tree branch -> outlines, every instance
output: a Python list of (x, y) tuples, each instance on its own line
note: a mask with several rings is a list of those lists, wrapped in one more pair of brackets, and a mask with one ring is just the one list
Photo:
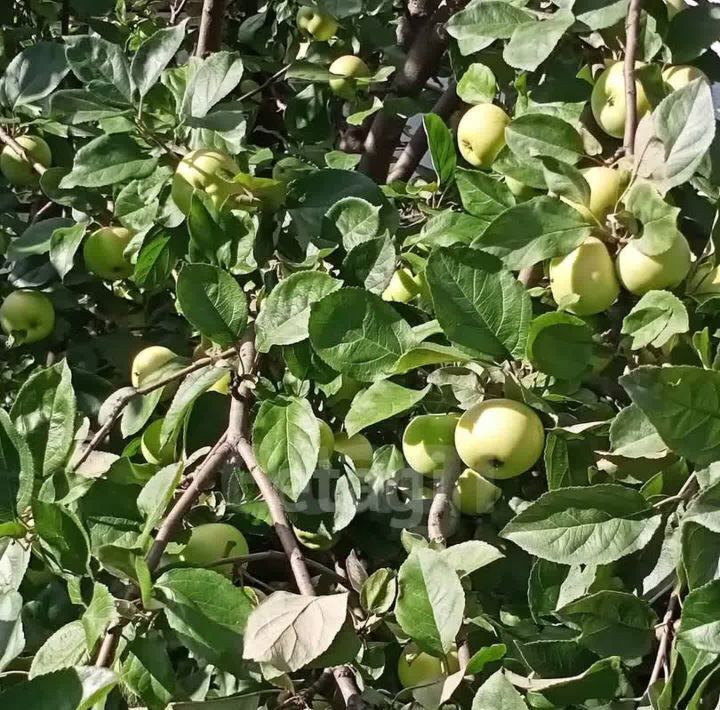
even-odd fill
[(679, 601), (681, 592), (681, 583), (678, 582), (671, 593), (666, 612), (663, 618), (658, 650), (656, 656), (655, 661), (645, 693), (646, 696), (655, 682), (659, 679), (662, 669), (666, 665), (672, 642), (675, 611)]
[[(427, 150), (428, 144), (424, 128), (421, 124), (417, 129), (388, 175), (388, 183), (399, 180), (406, 181), (411, 178)], [(446, 121), (456, 109), (460, 103), (456, 90), (456, 82), (452, 79), (447, 87), (433, 107), (432, 112)]]
[(62, 0), (61, 21), (61, 35), (65, 36), (69, 34), (69, 27), (70, 13), (69, 0)]
[(41, 176), (46, 172), (47, 168), (40, 163), (35, 161), (27, 151), (11, 136), (0, 126), (0, 140), (8, 146), (18, 155), (31, 164), (32, 168)]
[(634, 144), (637, 125), (637, 105), (635, 75), (635, 61), (637, 50), (641, 9), (642, 0), (629, 0), (625, 26), (626, 30), (626, 36), (624, 66), (624, 76), (626, 99), (626, 118), (624, 134), (624, 151), (626, 156), (632, 156), (634, 151)]
[(197, 57), (204, 57), (209, 53), (218, 50), (221, 45), (225, 8), (225, 0), (204, 0), (201, 16), (201, 20), (197, 47), (195, 53)]
[(458, 478), (464, 469), (464, 465), (459, 456), (455, 455), (447, 462), (446, 469), (435, 490), (428, 516), (428, 537), (430, 541), (445, 545), (447, 534), (447, 517), (450, 510), (453, 491)]

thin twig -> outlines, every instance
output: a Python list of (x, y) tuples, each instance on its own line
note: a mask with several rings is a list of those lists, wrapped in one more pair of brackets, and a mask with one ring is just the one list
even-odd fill
[(634, 144), (637, 125), (637, 107), (635, 73), (635, 60), (637, 51), (642, 0), (629, 0), (628, 9), (625, 26), (626, 30), (626, 36), (624, 66), (624, 76), (626, 100), (626, 118), (624, 134), (624, 150), (626, 156), (632, 156), (634, 151)]
[(661, 635), (655, 661), (646, 690), (645, 695), (647, 695), (655, 682), (659, 679), (662, 669), (666, 665), (672, 642), (675, 610), (679, 602), (682, 589), (682, 585), (679, 581), (674, 588), (669, 599), (667, 609), (663, 618)]
[(170, 13), (170, 24), (175, 25), (180, 15), (183, 11), (188, 1), (189, 0), (180, 0), (179, 2), (176, 0), (172, 5)]
[(266, 88), (279, 79), (283, 77), (286, 72), (291, 68), (291, 64), (287, 64), (271, 76), (265, 81), (253, 89), (240, 96), (237, 101), (241, 102), (250, 98), (262, 92)]
[(225, 7), (225, 0), (204, 0), (201, 16), (201, 20), (197, 46), (195, 54), (199, 57), (204, 57), (209, 53), (218, 50), (221, 45)]
[(665, 505), (678, 503), (686, 500), (693, 496), (697, 489), (698, 484), (695, 472), (692, 472), (689, 476), (678, 493), (676, 495), (668, 497), (654, 504), (653, 508), (657, 509), (665, 506)]
[(453, 455), (450, 461), (446, 462), (446, 469), (437, 485), (432, 501), (428, 516), (428, 537), (431, 541), (441, 544), (445, 544), (447, 536), (447, 518), (450, 510), (452, 495), (457, 481), (464, 468), (463, 463), (458, 455)]
[(204, 357), (160, 380), (139, 388), (127, 388), (127, 394), (120, 397), (108, 416), (107, 420), (103, 426), (98, 430), (82, 453), (73, 463), (70, 470), (75, 471), (88, 459), (91, 454), (102, 442), (109, 433), (126, 406), (136, 397), (145, 395), (183, 378), (189, 374), (235, 354), (237, 348), (233, 347), (222, 352), (218, 355)]
[[(388, 183), (399, 180), (406, 181), (410, 179), (427, 150), (428, 143), (424, 126), (420, 125), (406, 145), (402, 153), (388, 175)], [(453, 79), (430, 111), (446, 121), (460, 103), (456, 89), (456, 83)]]
[(8, 146), (18, 155), (29, 163), (30, 163), (33, 169), (41, 176), (46, 172), (47, 168), (40, 163), (35, 161), (33, 157), (11, 136), (0, 126), (0, 140)]

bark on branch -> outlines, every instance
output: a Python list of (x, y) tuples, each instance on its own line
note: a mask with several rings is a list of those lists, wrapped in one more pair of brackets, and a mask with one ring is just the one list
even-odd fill
[(624, 151), (626, 156), (632, 156), (634, 152), (634, 144), (637, 125), (637, 97), (635, 77), (635, 61), (637, 51), (642, 0), (629, 0), (625, 26), (626, 34), (624, 65), (624, 78), (626, 98), (626, 118), (624, 134)]
[(29, 153), (11, 136), (0, 126), (0, 141), (11, 148), (17, 155), (21, 157), (29, 163), (38, 175), (42, 176), (46, 172), (47, 168), (40, 163), (35, 161)]
[(448, 517), (452, 503), (452, 496), (455, 485), (464, 468), (463, 464), (459, 456), (455, 455), (446, 465), (446, 469), (435, 490), (428, 516), (428, 537), (431, 541), (444, 545), (448, 534), (447, 527)]
[(210, 53), (219, 49), (221, 45), (224, 20), (225, 8), (226, 0), (205, 0), (203, 4), (197, 47), (195, 54), (199, 57), (203, 57)]

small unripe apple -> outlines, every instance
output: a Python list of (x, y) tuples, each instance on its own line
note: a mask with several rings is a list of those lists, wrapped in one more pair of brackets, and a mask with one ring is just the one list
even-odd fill
[(297, 28), (306, 33), (316, 41), (323, 42), (328, 40), (335, 35), (338, 27), (338, 23), (333, 16), (314, 7), (305, 5), (300, 7), (297, 14)]
[(161, 466), (165, 466), (171, 463), (175, 460), (175, 443), (172, 439), (163, 446), (160, 445), (160, 437), (164, 420), (159, 419), (152, 422), (144, 431), (141, 438), (141, 452), (147, 463)]
[(544, 427), (538, 415), (525, 404), (510, 399), (490, 399), (476, 404), (465, 412), (459, 420), (455, 433), (455, 446), (462, 461), (470, 468), (489, 478), (504, 479), (515, 477), (530, 469), (540, 457), (544, 447)]
[(502, 494), (502, 490), (493, 484), (476, 471), (468, 468), (459, 477), (453, 492), (453, 503), (463, 514), (473, 516), (482, 515), (490, 512)]
[(361, 434), (358, 433), (349, 438), (345, 432), (339, 432), (334, 434), (334, 450), (338, 453), (350, 459), (358, 472), (369, 470), (372, 464), (373, 458), (373, 449), (371, 444), (367, 438)]
[(551, 292), (556, 302), (571, 313), (583, 316), (599, 313), (608, 309), (618, 297), (620, 289), (613, 262), (604, 243), (595, 237), (589, 237), (584, 243), (565, 256), (551, 260), (549, 270)]
[[(591, 94), (591, 108), (596, 121), (605, 133), (613, 137), (622, 138), (624, 134), (627, 110), (623, 62), (615, 62), (603, 71), (596, 81)], [(635, 79), (637, 120), (641, 119), (650, 108), (650, 105), (640, 81)], [(636, 63), (636, 68), (641, 67), (642, 63)]]
[(89, 271), (103, 279), (113, 281), (129, 277), (134, 271), (133, 264), (125, 258), (124, 253), (133, 236), (133, 232), (122, 227), (102, 227), (91, 234), (84, 242), (83, 253), (85, 264)]
[(335, 436), (331, 428), (324, 420), (317, 419), (320, 431), (320, 439), (319, 462), (328, 463), (335, 449)]
[(446, 467), (455, 454), (454, 446), (455, 430), (460, 418), (458, 414), (450, 413), (448, 414), (425, 414), (414, 417), (409, 423), (405, 429), (402, 440), (402, 450), (408, 464), (416, 471), (427, 476), (442, 476)]
[(588, 205), (583, 205), (578, 203), (568, 202), (590, 220), (595, 220), (604, 226), (609, 214), (613, 213), (629, 181), (629, 173), (623, 170), (602, 166), (594, 166), (581, 171), (590, 189), (590, 196)]
[(399, 681), (404, 688), (410, 688), (430, 684), (460, 670), (456, 649), (452, 650), (445, 656), (445, 668), (441, 659), (421, 651), (414, 643), (410, 643), (403, 650), (399, 658), (397, 671)]
[(382, 300), (403, 303), (407, 303), (419, 295), (421, 291), (421, 284), (419, 279), (415, 275), (412, 270), (406, 267), (402, 267), (394, 272), (388, 285), (382, 294)]
[(675, 66), (668, 66), (662, 72), (662, 79), (672, 92), (685, 86), (694, 80), (699, 78), (703, 79), (706, 83), (710, 84), (707, 75), (699, 69), (693, 66), (687, 65), (679, 65)]
[[(183, 562), (200, 567), (205, 567), (225, 558), (243, 556), (248, 554), (249, 550), (245, 537), (238, 529), (231, 525), (223, 523), (208, 523), (192, 528), (188, 542), (178, 557)], [(232, 576), (233, 564), (212, 567), (213, 570), (230, 577)]]
[(52, 333), (55, 323), (55, 312), (53, 304), (47, 296), (40, 292), (27, 289), (22, 289), (13, 292), (7, 296), (0, 307), (0, 326), (5, 334), (12, 337), (18, 344), (27, 344), (36, 342), (45, 338)]
[(476, 167), (489, 168), (500, 151), (506, 145), (505, 134), (505, 128), (510, 122), (510, 118), (500, 107), (487, 103), (474, 106), (463, 115), (458, 126), (457, 135), (458, 146), (462, 156), (467, 162)]
[(332, 91), (337, 95), (347, 100), (353, 100), (358, 92), (360, 87), (357, 79), (369, 78), (371, 74), (367, 64), (359, 57), (352, 55), (346, 55), (336, 59), (329, 67), (329, 71), (334, 77), (329, 80), (329, 84)]
[(504, 178), (506, 184), (511, 193), (516, 197), (517, 201), (523, 202), (541, 194), (541, 191), (525, 184), (516, 179), (506, 175)]
[(216, 208), (220, 208), (230, 196), (246, 192), (240, 185), (233, 182), (233, 177), (240, 172), (239, 167), (231, 157), (224, 153), (216, 150), (198, 149), (186, 155), (178, 165), (172, 183), (172, 197), (174, 202), (185, 215), (189, 214), (194, 190), (203, 191), (211, 198), (212, 203)]
[(152, 384), (152, 377), (159, 370), (179, 357), (169, 348), (162, 346), (150, 346), (140, 351), (135, 357), (132, 363), (131, 370), (131, 380), (132, 386), (136, 388), (141, 387), (145, 384)]
[(644, 254), (631, 239), (618, 255), (616, 262), (617, 271), (620, 281), (626, 290), (640, 297), (651, 290), (671, 289), (679, 285), (687, 275), (691, 267), (692, 255), (687, 241), (683, 235), (678, 232), (669, 249), (659, 254), (651, 256)]
[[(0, 169), (10, 184), (20, 187), (37, 185), (40, 177), (33, 168), (32, 163), (16, 153), (12, 147), (6, 145), (0, 155)], [(38, 136), (25, 135), (17, 137), (16, 141), (34, 161), (46, 167), (50, 166), (52, 159), (51, 149), (46, 142)]]

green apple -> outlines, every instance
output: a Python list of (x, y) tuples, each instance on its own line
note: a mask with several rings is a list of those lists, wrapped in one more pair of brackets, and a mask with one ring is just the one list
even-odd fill
[(691, 267), (692, 257), (688, 243), (684, 236), (678, 232), (669, 249), (659, 254), (651, 256), (645, 254), (638, 248), (633, 240), (627, 243), (618, 255), (616, 262), (617, 271), (620, 281), (625, 289), (637, 296), (641, 296), (651, 290), (671, 289), (679, 285), (687, 275)]
[(12, 337), (17, 344), (27, 344), (36, 342), (45, 338), (52, 333), (55, 323), (55, 309), (49, 298), (42, 293), (27, 289), (21, 289), (13, 292), (7, 296), (0, 307), (0, 326), (5, 334)]
[(361, 84), (356, 79), (362, 79), (369, 78), (371, 74), (367, 64), (359, 57), (352, 55), (346, 55), (336, 59), (329, 67), (329, 73), (335, 76), (329, 80), (329, 84), (332, 91), (337, 95), (349, 101), (354, 99), (357, 94)]
[(83, 251), (85, 264), (89, 271), (103, 279), (113, 281), (129, 277), (133, 272), (134, 268), (131, 262), (123, 254), (135, 233), (122, 227), (102, 227), (91, 234), (85, 241)]
[(308, 5), (304, 5), (299, 8), (297, 15), (297, 25), (300, 30), (310, 36), (316, 41), (325, 42), (334, 36), (339, 25), (333, 16), (314, 7)]
[[(613, 137), (623, 138), (627, 111), (623, 62), (615, 62), (603, 71), (595, 82), (591, 96), (591, 108), (596, 121), (604, 132)], [(636, 80), (636, 105), (638, 122), (650, 109), (650, 105), (640, 81)], [(636, 68), (641, 67), (642, 63), (636, 63)]]
[(338, 453), (349, 458), (352, 462), (356, 471), (364, 471), (370, 469), (373, 459), (373, 449), (371, 444), (367, 438), (361, 434), (355, 434), (349, 438), (345, 432), (339, 432), (334, 435), (334, 450)]
[(504, 178), (506, 184), (511, 193), (516, 197), (517, 201), (523, 202), (541, 194), (541, 191), (527, 185), (516, 179), (506, 175)]
[(404, 688), (410, 688), (430, 684), (458, 671), (460, 667), (458, 661), (457, 652), (454, 648), (446, 656), (444, 660), (421, 651), (414, 643), (409, 643), (403, 650), (399, 658), (397, 671), (399, 681)]
[[(238, 529), (231, 525), (223, 523), (211, 523), (200, 525), (191, 529), (188, 543), (179, 555), (180, 561), (199, 567), (206, 567), (224, 558), (243, 556), (248, 554), (249, 550), (247, 542), (244, 536)], [(232, 577), (233, 564), (212, 567), (212, 569), (229, 577)]]
[(628, 184), (630, 175), (627, 171), (603, 166), (594, 166), (581, 171), (590, 189), (590, 198), (587, 206), (581, 204), (567, 201), (590, 220), (596, 221), (604, 226), (608, 216), (616, 210), (616, 206)]
[(510, 118), (500, 107), (487, 103), (474, 106), (464, 114), (459, 123), (457, 133), (458, 146), (462, 156), (467, 162), (476, 167), (489, 168), (500, 151), (506, 145), (505, 134), (505, 128), (510, 122)]
[(388, 285), (382, 294), (382, 299), (386, 301), (390, 301), (402, 303), (407, 303), (412, 300), (420, 294), (422, 285), (420, 279), (414, 274), (412, 270), (406, 267), (402, 267), (394, 272)]
[(536, 413), (527, 405), (513, 400), (500, 398), (485, 400), (468, 409), (461, 417), (455, 432), (455, 446), (460, 457), (467, 466), (487, 477), (497, 479), (506, 479), (520, 475), (532, 467), (541, 456), (544, 446), (544, 431), (542, 422)]
[(159, 419), (152, 422), (144, 431), (141, 438), (141, 452), (147, 463), (161, 466), (165, 466), (171, 463), (175, 460), (175, 443), (172, 439), (163, 446), (160, 445), (160, 437), (164, 419)]
[(131, 370), (131, 380), (132, 386), (136, 388), (141, 387), (145, 384), (151, 384), (153, 377), (157, 371), (162, 369), (171, 362), (177, 360), (178, 356), (173, 351), (166, 347), (162, 346), (150, 346), (140, 351), (135, 357), (132, 363)]
[[(10, 184), (20, 187), (33, 186), (39, 182), (39, 176), (33, 168), (32, 163), (19, 154), (10, 146), (5, 146), (0, 155), (0, 170)], [(46, 167), (50, 166), (52, 158), (50, 147), (41, 137), (26, 135), (17, 137), (16, 141), (34, 161)]]
[[(319, 461), (323, 463), (328, 463), (335, 449), (335, 436), (331, 428), (324, 420), (317, 419), (320, 431), (320, 442)], [(371, 461), (372, 459), (372, 452), (371, 454)]]
[(426, 414), (417, 416), (412, 419), (404, 430), (402, 441), (402, 450), (408, 464), (416, 471), (426, 476), (442, 476), (447, 464), (455, 454), (454, 447), (455, 428), (460, 418), (459, 414)]
[(687, 65), (678, 65), (676, 66), (668, 66), (662, 72), (662, 76), (663, 80), (668, 87), (670, 91), (675, 91), (685, 86), (695, 79), (703, 79), (706, 83), (710, 84), (707, 75), (699, 69), (693, 66)]
[(490, 512), (502, 494), (501, 489), (496, 486), (476, 471), (468, 468), (459, 477), (453, 492), (453, 503), (463, 514), (473, 516), (482, 515)]
[(186, 155), (178, 165), (172, 183), (172, 197), (174, 202), (185, 215), (189, 214), (192, 197), (194, 190), (203, 191), (211, 198), (212, 203), (216, 208), (220, 208), (228, 198), (234, 195), (245, 194), (245, 189), (240, 185), (233, 182), (233, 177), (240, 172), (239, 167), (231, 157), (224, 153), (216, 150), (198, 149)]
[(588, 237), (585, 242), (564, 257), (558, 257), (551, 260), (549, 270), (550, 286), (553, 297), (558, 304), (570, 313), (583, 316), (599, 313), (608, 309), (618, 297), (620, 289), (613, 262), (604, 243), (596, 237)]

